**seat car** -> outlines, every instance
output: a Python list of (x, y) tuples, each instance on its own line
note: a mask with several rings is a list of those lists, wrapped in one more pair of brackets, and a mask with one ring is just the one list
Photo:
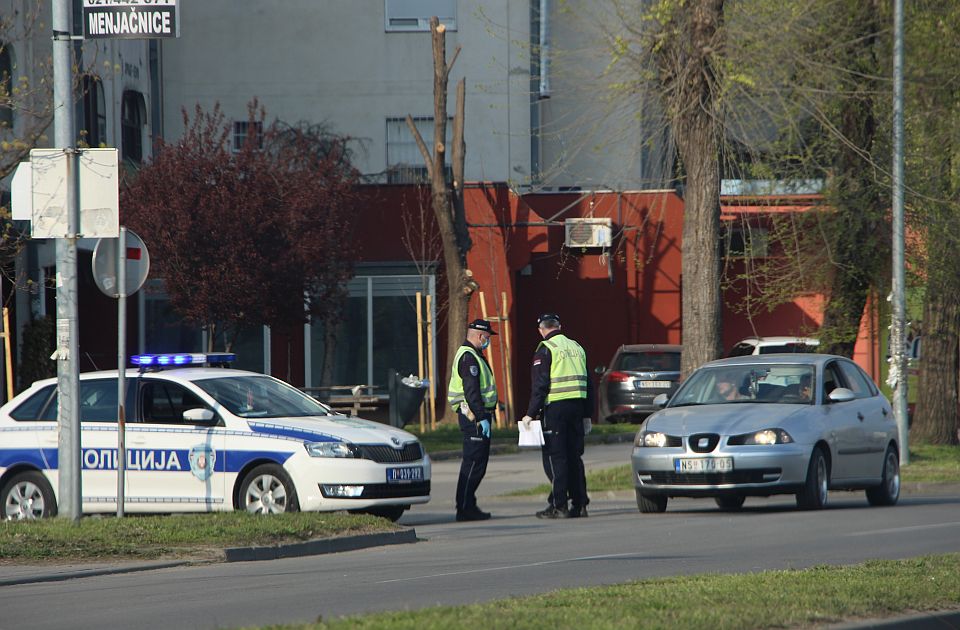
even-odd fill
[(871, 380), (854, 362), (840, 356), (803, 353), (791, 355), (753, 355), (708, 362), (693, 372), (671, 399), (661, 396), (656, 402), (664, 407), (646, 420), (636, 435), (631, 461), (638, 508), (642, 512), (664, 512), (670, 497), (711, 497), (722, 509), (739, 510), (747, 497), (794, 493), (799, 508), (816, 509), (826, 506), (829, 489), (864, 490), (870, 505), (893, 505), (899, 500), (900, 486), (897, 428), (890, 405)]
[(783, 336), (770, 336), (768, 337), (748, 337), (735, 344), (732, 349), (728, 352), (727, 357), (766, 354), (813, 352), (819, 344), (819, 339), (807, 337)]
[[(242, 510), (258, 513), (347, 510), (364, 511), (397, 520), (408, 507), (430, 500), (431, 461), (415, 436), (402, 430), (337, 413), (283, 381), (262, 374), (213, 366), (209, 362), (230, 359), (221, 355), (136, 356), (142, 369), (126, 371), (125, 432), (125, 511), (155, 513)], [(0, 408), (0, 495), (6, 520), (56, 515), (59, 476), (56, 378), (37, 382)], [(81, 373), (78, 400), (81, 425), (82, 511), (86, 513), (112, 512), (117, 508), (118, 430), (118, 371)], [(197, 367), (174, 366), (174, 362), (202, 364)]]
[(611, 422), (639, 421), (660, 408), (653, 404), (653, 399), (661, 393), (672, 394), (677, 388), (680, 374), (681, 346), (664, 344), (635, 344), (619, 346), (606, 369), (598, 368), (602, 373), (599, 386), (599, 416), (602, 421)]

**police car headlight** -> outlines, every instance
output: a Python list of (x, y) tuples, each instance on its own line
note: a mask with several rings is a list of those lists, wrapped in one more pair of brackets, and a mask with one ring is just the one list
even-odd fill
[(315, 457), (342, 458), (357, 458), (358, 454), (355, 446), (351, 444), (343, 442), (311, 442), (304, 445), (310, 456)]

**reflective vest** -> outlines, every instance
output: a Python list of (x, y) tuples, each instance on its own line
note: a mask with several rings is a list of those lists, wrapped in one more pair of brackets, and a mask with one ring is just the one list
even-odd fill
[(459, 363), (465, 353), (469, 353), (474, 356), (479, 367), (479, 381), (481, 398), (486, 409), (496, 409), (498, 398), (496, 387), (491, 369), (483, 358), (470, 345), (461, 345), (455, 356), (447, 391), (448, 402), (454, 411), (459, 410), (460, 404), (465, 401), (463, 382), (459, 373)]
[(547, 346), (551, 354), (550, 381), (550, 389), (546, 399), (546, 404), (569, 399), (583, 399), (587, 397), (587, 372), (585, 351), (578, 343), (559, 333), (542, 341), (541, 345)]

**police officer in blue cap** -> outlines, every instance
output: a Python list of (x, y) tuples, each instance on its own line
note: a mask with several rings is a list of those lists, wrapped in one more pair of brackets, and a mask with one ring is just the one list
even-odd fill
[(476, 491), (485, 474), (490, 453), (491, 421), (498, 402), (498, 396), (492, 371), (482, 351), (489, 346), (491, 335), (497, 334), (486, 319), (476, 319), (467, 326), (466, 341), (458, 350), (454, 358), (447, 394), (449, 403), (458, 416), (459, 425), (463, 435), (463, 450), (456, 495), (456, 521), (473, 521), (489, 519), (491, 515), (477, 507)]
[(589, 502), (582, 456), (584, 452), (584, 433), (592, 420), (593, 390), (586, 365), (586, 354), (580, 344), (561, 333), (560, 317), (555, 313), (545, 313), (538, 318), (538, 330), (542, 339), (534, 355), (531, 375), (532, 387), (530, 402), (522, 421), (528, 428), (532, 418), (542, 414), (544, 419), (544, 444), (542, 448), (544, 469), (552, 485), (548, 508), (535, 514), (539, 518), (582, 518), (588, 516), (586, 507)]

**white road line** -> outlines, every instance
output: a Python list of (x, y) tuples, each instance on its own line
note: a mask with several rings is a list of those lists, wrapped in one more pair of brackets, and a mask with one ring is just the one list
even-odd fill
[(543, 566), (562, 563), (584, 561), (605, 559), (639, 555), (635, 553), (623, 553), (619, 554), (611, 554), (580, 557), (567, 559), (537, 562), (533, 563), (493, 567), (482, 569), (442, 573), (378, 581), (379, 584), (421, 580), (442, 577), (464, 575), (488, 572), (509, 570)]
[(846, 536), (863, 536), (880, 534), (897, 533), (919, 530), (934, 529), (948, 527), (953, 527), (960, 526), (960, 521), (956, 522), (950, 522), (937, 524), (910, 526), (895, 528), (858, 532), (846, 534)]

